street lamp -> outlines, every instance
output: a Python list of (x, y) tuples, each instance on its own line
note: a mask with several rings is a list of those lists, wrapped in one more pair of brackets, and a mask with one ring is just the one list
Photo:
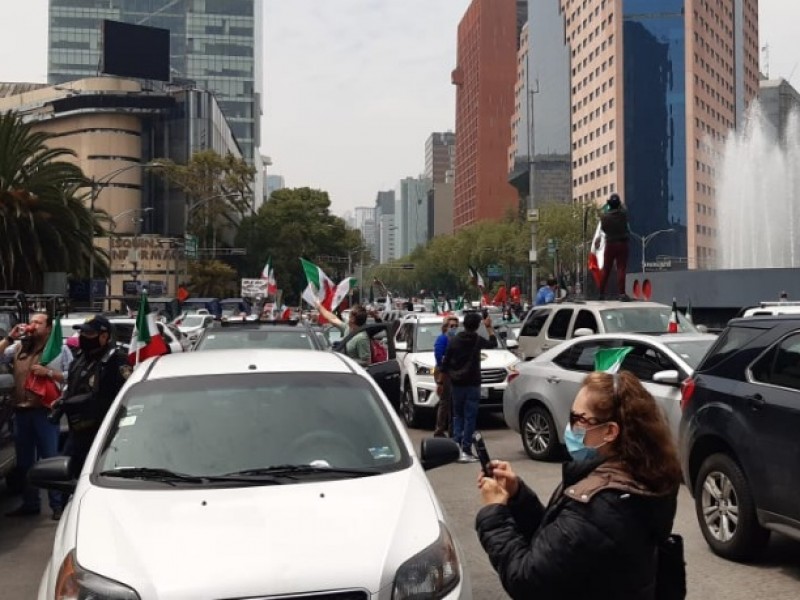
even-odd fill
[(674, 233), (676, 229), (673, 228), (658, 230), (645, 236), (642, 236), (630, 230), (630, 234), (637, 238), (641, 241), (641, 263), (642, 273), (646, 273), (646, 267), (645, 256), (646, 246), (657, 236), (663, 233)]
[[(91, 183), (90, 206), (90, 211), (94, 216), (96, 202), (104, 185), (108, 184), (115, 178), (123, 173), (133, 169), (146, 168), (156, 168), (164, 166), (157, 163), (142, 163), (129, 165), (122, 167), (96, 178), (92, 177)], [(94, 278), (94, 248), (90, 255), (89, 276), (89, 300), (90, 308), (94, 308), (94, 288), (93, 284)]]
[[(188, 226), (191, 214), (199, 208), (206, 205), (211, 201), (223, 198), (234, 197), (240, 197), (243, 195), (238, 192), (232, 192), (230, 193), (222, 193), (203, 198), (192, 204), (188, 202), (184, 217), (184, 236), (186, 236), (188, 231)], [(212, 259), (216, 254), (216, 228), (214, 230), (212, 254)]]
[[(130, 218), (135, 225), (134, 229), (133, 250), (133, 260), (129, 260), (133, 264), (132, 275), (134, 282), (138, 281), (138, 263), (139, 253), (138, 242), (140, 233), (141, 225), (144, 219), (142, 216)], [(144, 208), (136, 208), (128, 209), (119, 213), (111, 218), (112, 224), (112, 229), (115, 230), (117, 219), (129, 214), (141, 213), (142, 215), (154, 210), (151, 206)]]

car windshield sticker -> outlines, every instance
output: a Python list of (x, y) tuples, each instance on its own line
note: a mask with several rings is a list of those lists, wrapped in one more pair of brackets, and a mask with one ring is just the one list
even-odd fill
[(386, 446), (380, 447), (372, 447), (368, 449), (373, 459), (377, 460), (382, 459), (394, 459), (394, 454), (392, 453), (390, 448)]

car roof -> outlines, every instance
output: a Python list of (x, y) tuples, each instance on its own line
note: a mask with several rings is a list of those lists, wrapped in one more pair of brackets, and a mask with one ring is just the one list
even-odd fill
[(533, 306), (530, 310), (535, 310), (545, 308), (560, 308), (564, 307), (575, 308), (588, 308), (605, 309), (628, 308), (656, 307), (659, 308), (670, 308), (668, 305), (660, 303), (647, 301), (628, 301), (610, 300), (606, 301), (600, 300), (587, 300), (585, 301), (575, 301), (556, 303), (550, 303), (545, 305)]
[[(221, 326), (212, 328), (209, 332), (214, 334), (225, 333), (234, 333), (239, 331), (256, 330), (281, 331), (288, 332), (294, 332), (300, 334), (307, 334), (309, 330), (305, 327), (286, 324), (274, 324), (255, 321), (247, 321), (241, 322), (227, 323)], [(202, 316), (209, 316), (207, 315), (199, 315)]]
[(706, 333), (667, 333), (669, 332), (658, 333), (614, 332), (616, 333), (609, 333), (595, 334), (573, 338), (575, 340), (598, 339), (614, 340), (615, 339), (628, 339), (632, 341), (651, 341), (655, 340), (666, 343), (669, 342), (678, 342), (682, 341), (687, 342), (694, 341), (715, 340), (718, 336), (714, 334)]
[(340, 354), (315, 350), (257, 349), (233, 349), (169, 354), (153, 359), (146, 367), (142, 365), (138, 369), (146, 369), (141, 378), (142, 380), (163, 379), (202, 375), (224, 375), (229, 374), (298, 372), (321, 373), (357, 373)]

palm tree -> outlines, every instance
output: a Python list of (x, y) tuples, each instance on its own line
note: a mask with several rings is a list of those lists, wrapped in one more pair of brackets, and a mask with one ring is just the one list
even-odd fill
[(103, 234), (103, 212), (91, 212), (84, 201), (90, 184), (79, 167), (62, 159), (76, 154), (66, 149), (48, 147), (47, 142), (54, 136), (35, 131), (17, 115), (8, 112), (0, 115), (0, 289), (22, 289), (31, 292), (41, 290), (44, 272), (66, 272), (78, 277), (86, 276), (93, 253), (96, 273), (102, 276), (108, 272), (107, 255), (94, 247), (93, 236)]

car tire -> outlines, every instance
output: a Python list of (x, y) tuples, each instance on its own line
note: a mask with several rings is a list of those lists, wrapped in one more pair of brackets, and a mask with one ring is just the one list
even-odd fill
[(526, 452), (531, 459), (540, 461), (551, 460), (557, 457), (560, 453), (560, 447), (557, 430), (551, 414), (543, 405), (536, 405), (526, 411), (520, 424), (520, 433), (523, 446)]
[(726, 454), (719, 453), (708, 456), (702, 464), (696, 480), (694, 493), (697, 518), (702, 533), (713, 552), (726, 559), (737, 561), (746, 561), (756, 556), (768, 541), (770, 532), (759, 524), (756, 513), (756, 508), (749, 484), (739, 465)]
[(412, 428), (417, 428), (420, 423), (420, 416), (418, 408), (415, 406), (414, 402), (413, 393), (410, 385), (407, 385), (402, 395), (400, 403), (400, 413), (403, 420), (407, 427)]

